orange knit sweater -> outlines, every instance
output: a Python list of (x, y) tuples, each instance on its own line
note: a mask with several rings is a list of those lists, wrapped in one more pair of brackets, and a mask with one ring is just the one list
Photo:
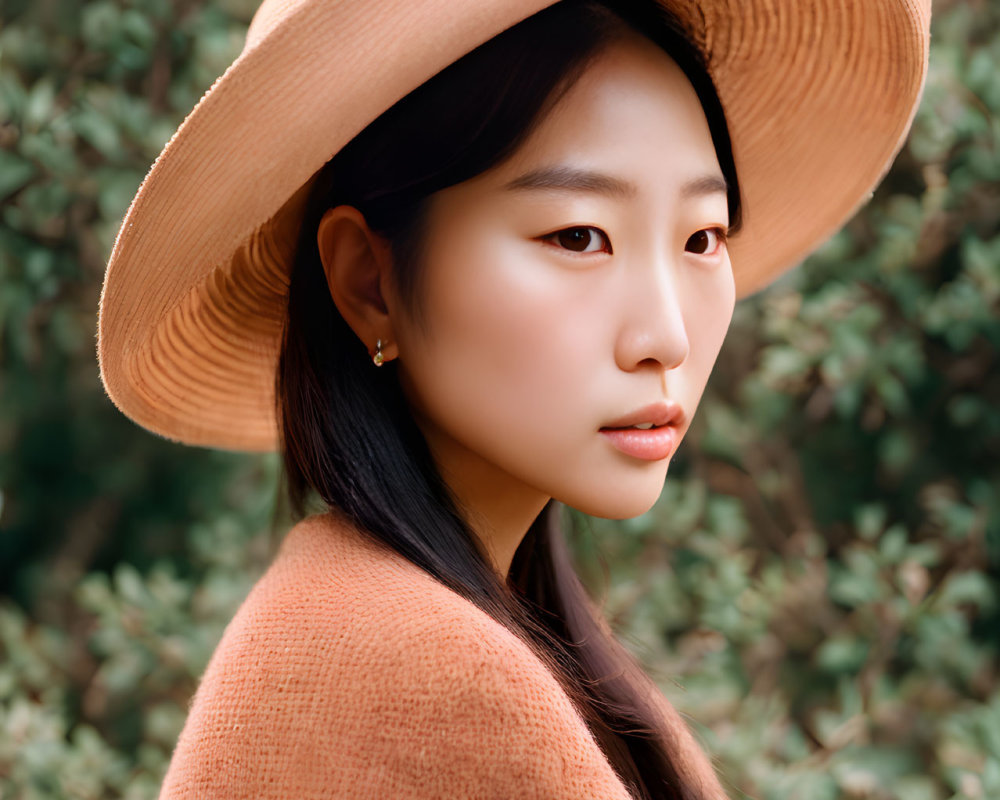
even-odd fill
[[(200, 800), (311, 800), (315, 798), (461, 798), (629, 800), (630, 796), (554, 677), (518, 638), (497, 622), (405, 559), (325, 515), (304, 519), (288, 533), (274, 562), (253, 589), (227, 629), (202, 678), (162, 788), (160, 799), (188, 798)], [(666, 713), (677, 715), (660, 695)]]

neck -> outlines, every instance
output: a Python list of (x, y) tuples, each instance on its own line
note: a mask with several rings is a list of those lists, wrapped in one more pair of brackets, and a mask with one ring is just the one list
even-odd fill
[(438, 449), (431, 442), (431, 448), (439, 469), (463, 517), (478, 538), (482, 550), (490, 559), (501, 580), (506, 581), (514, 555), (529, 528), (550, 499), (548, 495), (521, 482), (467, 450), (453, 447)]
[(449, 485), (468, 523), (477, 536), (484, 551), (488, 556), (501, 579), (506, 581), (514, 555), (531, 525), (550, 499), (535, 492), (519, 492), (514, 486), (495, 490), (486, 496), (466, 491), (467, 486), (457, 486), (450, 480)]

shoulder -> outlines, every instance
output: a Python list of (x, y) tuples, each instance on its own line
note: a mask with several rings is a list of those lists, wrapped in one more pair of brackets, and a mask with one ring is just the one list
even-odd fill
[(392, 551), (323, 516), (302, 522), (288, 534), (274, 563), (253, 590), (228, 628), (203, 678), (170, 768), (162, 797), (546, 797), (629, 797), (556, 680), (520, 639), (482, 611)]

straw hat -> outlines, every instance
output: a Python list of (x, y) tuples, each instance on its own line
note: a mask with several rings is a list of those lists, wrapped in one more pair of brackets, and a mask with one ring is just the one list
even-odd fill
[[(114, 404), (135, 422), (165, 437), (190, 444), (253, 452), (277, 448), (274, 385), (291, 255), (309, 179), (349, 140), (394, 102), (475, 47), (551, 3), (540, 0), (266, 0), (253, 18), (242, 53), (195, 106), (152, 166), (127, 212), (109, 260), (100, 302), (98, 348), (102, 380)], [(704, 51), (726, 115), (744, 200), (745, 227), (730, 243), (739, 297), (748, 295), (796, 264), (833, 234), (870, 196), (902, 146), (923, 87), (928, 59), (930, 4), (928, 0), (664, 0)]]

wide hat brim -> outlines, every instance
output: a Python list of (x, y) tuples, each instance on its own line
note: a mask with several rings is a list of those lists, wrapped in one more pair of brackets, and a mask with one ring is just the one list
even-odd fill
[[(476, 46), (551, 3), (542, 0), (370, 0), (266, 0), (253, 19), (244, 50), (192, 110), (152, 166), (128, 210), (110, 256), (100, 302), (97, 351), (104, 386), (115, 405), (139, 425), (175, 441), (230, 450), (266, 451), (278, 448), (274, 384), (297, 221), (310, 179), (340, 148), (390, 105)], [(930, 0), (660, 0), (675, 12), (705, 53), (727, 117), (744, 204), (744, 227), (729, 244), (739, 298), (766, 285), (828, 239), (870, 196), (904, 143), (925, 81), (929, 43)]]

